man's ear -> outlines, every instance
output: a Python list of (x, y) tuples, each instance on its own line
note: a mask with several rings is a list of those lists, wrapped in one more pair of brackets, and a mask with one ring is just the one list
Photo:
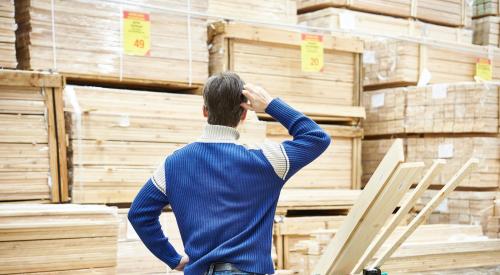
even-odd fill
[(208, 109), (204, 104), (202, 108), (203, 115), (204, 117), (208, 117)]
[(241, 115), (241, 119), (239, 120), (244, 121), (246, 119), (247, 111), (248, 110), (244, 109)]

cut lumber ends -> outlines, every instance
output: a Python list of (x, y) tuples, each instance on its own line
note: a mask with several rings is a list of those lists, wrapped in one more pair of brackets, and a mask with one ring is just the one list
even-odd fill
[(227, 19), (232, 19), (237, 18), (238, 20), (285, 24), (297, 24), (297, 13), (296, 0), (276, 0), (272, 1), (260, 0), (254, 1), (238, 0), (234, 1), (226, 0), (208, 0), (208, 12), (210, 15)]
[[(447, 164), (440, 175), (436, 177), (431, 186), (438, 187), (443, 186), (446, 182), (461, 166), (465, 162), (471, 157), (477, 158), (479, 162), (477, 169), (469, 176), (461, 182), (458, 189), (461, 190), (467, 189), (486, 190), (498, 189), (500, 177), (500, 155), (499, 151), (500, 145), (500, 137), (496, 136), (487, 136), (483, 137), (473, 136), (458, 136), (448, 135), (440, 136), (424, 135), (404, 138), (405, 150), (407, 157), (407, 161), (425, 161), (427, 168), (432, 164), (433, 160), (440, 158), (447, 160)], [(384, 151), (392, 143), (391, 139), (362, 140), (362, 162), (363, 172), (362, 181), (366, 182), (379, 163), (383, 156)]]
[(457, 43), (472, 44), (473, 38), (473, 30), (466, 28), (456, 28), (432, 24), (413, 19), (407, 19), (370, 13), (354, 11), (338, 8), (328, 8), (299, 15), (299, 24), (314, 27), (328, 28), (335, 32), (351, 32), (360, 37), (368, 41), (381, 37), (405, 37), (411, 39), (424, 39)]
[[(71, 185), (72, 201), (79, 203), (126, 203), (131, 202), (140, 188), (151, 175), (161, 161), (172, 152), (197, 139), (201, 134), (206, 121), (201, 112), (203, 101), (202, 96), (194, 95), (113, 89), (78, 86), (67, 86), (65, 90), (65, 99), (69, 140), (69, 167), (72, 177)], [(245, 121), (238, 129), (241, 133), (240, 142), (250, 145), (264, 141), (266, 133), (266, 123), (258, 120), (254, 112), (250, 112)]]
[[(325, 152), (317, 159), (296, 174), (285, 184), (285, 188), (321, 188), (344, 189), (355, 189), (361, 187), (361, 170), (359, 169), (361, 165), (361, 139), (364, 131), (358, 127), (331, 125), (321, 124), (320, 126), (331, 136), (332, 142)], [(292, 139), (287, 129), (277, 122), (267, 122), (267, 139), (276, 142), (281, 142)]]
[(473, 20), (473, 43), (478, 45), (493, 46), (498, 47), (500, 42), (500, 16), (488, 16)]
[(16, 38), (15, 33), (17, 26), (15, 22), (15, 15), (14, 0), (5, 0), (0, 3), (0, 64), (0, 68), (8, 68), (15, 69), (17, 66), (16, 54), (15, 43)]
[(476, 158), (471, 158), (459, 169), (453, 177), (449, 179), (445, 185), (409, 224), (404, 232), (392, 243), (388, 247), (377, 259), (370, 267), (381, 267), (384, 263), (401, 245), (413, 233), (417, 227), (425, 221), (436, 207), (458, 186), (460, 182), (468, 176), (476, 168), (479, 162)]
[[(19, 68), (38, 70), (55, 70), (66, 76), (68, 81), (96, 85), (104, 84), (111, 85), (131, 85), (168, 88), (187, 89), (198, 88), (206, 79), (207, 75), (208, 54), (206, 50), (206, 19), (198, 17), (188, 17), (183, 13), (169, 12), (162, 8), (181, 10), (188, 10), (188, 2), (177, 0), (160, 1), (149, 0), (136, 4), (131, 3), (123, 4), (93, 0), (80, 2), (54, 1), (52, 10), (51, 0), (36, 1), (23, 0), (16, 1), (17, 43), (17, 49)], [(150, 51), (144, 55), (129, 55), (123, 52), (124, 45), (122, 31), (123, 15), (119, 10), (144, 13), (148, 14), (150, 21)], [(207, 13), (207, 0), (191, 3), (189, 11)], [(96, 32), (96, 25), (102, 27)]]
[(62, 101), (62, 79), (60, 75), (54, 74), (9, 70), (0, 70), (0, 126), (2, 130), (0, 137), (0, 201), (45, 201), (60, 202), (60, 185), (67, 182), (66, 165), (61, 158), (66, 156), (64, 120)]
[(424, 21), (447, 26), (463, 26), (470, 27), (472, 15), (472, 7), (465, 1), (457, 0), (447, 1), (418, 0), (420, 1), (405, 0), (392, 1), (376, 0), (299, 0), (297, 6), (299, 14), (318, 10), (330, 7), (348, 8), (349, 9), (404, 18), (412, 18)]
[(62, 205), (40, 204), (13, 204), (11, 205), (0, 205), (0, 274), (47, 272), (59, 272), (66, 271), (69, 275), (71, 270), (77, 270), (95, 268), (107, 268), (111, 271), (115, 270), (117, 249), (118, 221), (116, 208), (96, 205), (88, 206), (68, 204)]
[(478, 58), (489, 58), (492, 54), (492, 80), (500, 80), (500, 56), (496, 49), (475, 45), (460, 45), (443, 42), (433, 43), (402, 41), (388, 39), (388, 40), (372, 41), (365, 43), (365, 49), (373, 58), (368, 62), (364, 62), (364, 75), (363, 84), (365, 90), (373, 90), (383, 88), (413, 86), (420, 82), (420, 85), (459, 82), (474, 81), (476, 72), (476, 63)]
[(402, 134), (449, 133), (481, 133), (494, 134), (498, 133), (499, 113), (499, 92), (498, 85), (471, 82), (448, 84), (437, 84), (420, 87), (413, 86), (398, 88), (392, 88), (363, 92), (363, 100), (367, 113), (367, 117), (363, 125), (366, 136), (376, 136)]
[[(230, 22), (215, 22), (208, 26), (208, 39), (210, 55), (209, 71), (211, 75), (230, 70), (238, 73), (246, 83), (257, 83), (268, 89), (273, 91), (273, 95), (282, 98), (292, 106), (319, 121), (343, 121), (356, 122), (365, 117), (364, 109), (360, 107), (360, 54), (363, 50), (363, 42), (356, 38), (327, 35), (323, 35), (324, 59), (325, 64), (322, 72), (302, 72), (300, 47), (302, 39), (302, 33), (298, 31), (266, 27)], [(258, 116), (269, 118), (265, 113)]]
[(497, 0), (477, 0), (473, 1), (473, 18), (478, 18), (486, 16), (495, 15), (493, 16), (500, 15), (500, 9), (499, 1)]

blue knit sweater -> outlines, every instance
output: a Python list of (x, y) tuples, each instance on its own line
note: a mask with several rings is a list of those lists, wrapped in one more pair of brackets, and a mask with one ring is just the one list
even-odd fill
[(329, 146), (330, 138), (315, 122), (278, 99), (274, 99), (265, 111), (287, 128), (294, 140), (281, 143), (266, 142), (258, 147), (252, 149), (237, 143), (239, 135), (235, 128), (207, 124), (204, 134), (197, 142), (191, 143), (169, 155), (142, 188), (133, 202), (128, 217), (138, 235), (151, 252), (171, 268), (175, 268), (182, 258), (169, 242), (162, 230), (158, 218), (163, 208), (169, 203), (176, 217), (186, 253), (191, 260), (184, 270), (185, 274), (203, 275), (212, 262), (230, 262), (243, 271), (272, 275), (274, 271), (271, 255), (273, 221), (280, 192), (286, 181), (298, 171), (316, 158)]

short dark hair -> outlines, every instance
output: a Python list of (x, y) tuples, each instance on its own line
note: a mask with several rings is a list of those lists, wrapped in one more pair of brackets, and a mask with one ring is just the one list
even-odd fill
[(208, 112), (208, 124), (219, 125), (232, 127), (236, 127), (241, 119), (241, 116), (244, 110), (240, 105), (243, 102), (247, 101), (246, 97), (241, 93), (244, 87), (244, 83), (236, 73), (232, 72), (223, 72), (209, 77), (204, 86), (203, 91), (204, 104)]

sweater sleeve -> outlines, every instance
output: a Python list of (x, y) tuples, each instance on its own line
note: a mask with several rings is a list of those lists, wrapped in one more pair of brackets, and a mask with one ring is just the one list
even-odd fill
[(289, 133), (293, 138), (293, 140), (284, 142), (280, 145), (282, 153), (284, 172), (282, 178), (286, 181), (301, 169), (321, 155), (328, 147), (330, 143), (330, 136), (316, 123), (305, 115), (294, 109), (278, 98), (274, 98), (266, 109), (266, 112), (288, 129)]
[(159, 219), (162, 210), (169, 202), (166, 195), (159, 189), (154, 177), (153, 177), (146, 182), (146, 183), (139, 192), (132, 204), (127, 217), (140, 238), (148, 249), (157, 257), (173, 269), (177, 267), (182, 257), (176, 251), (162, 231)]

